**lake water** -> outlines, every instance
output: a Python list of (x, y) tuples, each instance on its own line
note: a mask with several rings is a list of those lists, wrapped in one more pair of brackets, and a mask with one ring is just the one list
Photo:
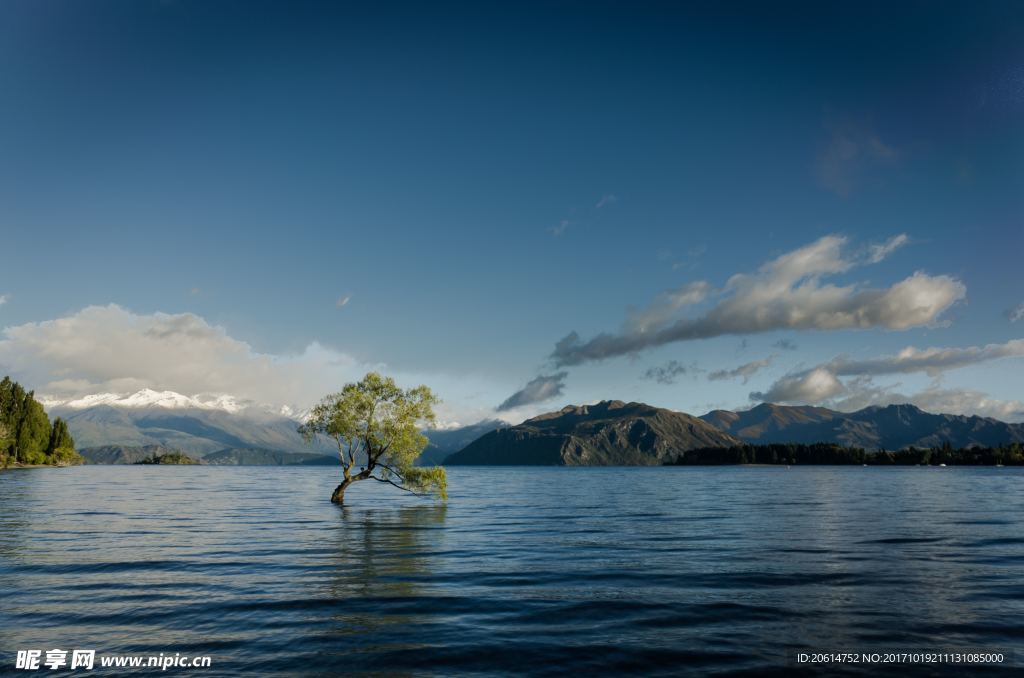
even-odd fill
[(378, 483), (360, 483), (349, 490), (344, 510), (328, 503), (339, 470), (322, 467), (131, 467), (15, 470), (0, 473), (0, 672), (13, 670), (15, 649), (90, 648), (105, 653), (212, 655), (212, 669), (166, 673), (208, 675), (535, 673), (758, 674), (824, 673), (795, 665), (796, 653), (829, 650), (996, 650), (1007, 655), (1003, 670), (953, 667), (848, 667), (850, 675), (1019, 674), (1024, 654), (1024, 468), (719, 467), (639, 468), (451, 468), (448, 505), (411, 497)]

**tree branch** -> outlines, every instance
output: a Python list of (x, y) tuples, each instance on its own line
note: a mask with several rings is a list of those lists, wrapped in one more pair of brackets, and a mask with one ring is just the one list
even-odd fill
[(377, 465), (387, 470), (394, 475), (399, 478), (402, 482), (406, 482), (404, 475), (390, 466), (382, 463), (377, 464)]
[(416, 491), (398, 484), (388, 479), (380, 478), (376, 476), (368, 476), (375, 480), (389, 484), (397, 488), (410, 493), (416, 496), (429, 496), (429, 494), (425, 493), (416, 492)]

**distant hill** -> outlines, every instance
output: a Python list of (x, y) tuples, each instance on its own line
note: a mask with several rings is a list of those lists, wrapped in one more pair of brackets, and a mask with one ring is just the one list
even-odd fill
[(985, 417), (928, 413), (915, 406), (907, 404), (869, 407), (852, 413), (843, 413), (823, 408), (763, 404), (746, 411), (735, 412), (716, 410), (700, 417), (725, 432), (749, 443), (811, 443), (822, 442), (869, 449), (900, 449), (908, 447), (938, 447), (947, 442), (955, 448), (991, 447), (1024, 441), (1024, 424), (1010, 424)]
[(445, 430), (430, 430), (423, 432), (429, 438), (429, 444), (417, 460), (417, 464), (423, 466), (429, 466), (441, 464), (449, 456), (459, 451), (480, 437), (496, 429), (509, 426), (505, 422), (496, 419), (483, 421), (464, 427)]
[(486, 434), (446, 459), (445, 465), (659, 465), (674, 459), (680, 451), (704, 447), (727, 447), (737, 444), (738, 440), (708, 423), (690, 415), (634, 402), (604, 401), (595, 405), (571, 406), (530, 419), (517, 426), (503, 427)]

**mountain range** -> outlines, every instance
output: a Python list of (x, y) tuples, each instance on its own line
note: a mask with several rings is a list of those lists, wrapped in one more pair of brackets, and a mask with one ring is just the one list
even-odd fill
[(984, 417), (928, 413), (912, 405), (873, 406), (849, 414), (819, 407), (764, 404), (742, 411), (714, 410), (699, 418), (639, 403), (606, 401), (590, 406), (571, 406), (486, 434), (444, 461), (446, 465), (474, 464), (479, 465), (653, 465), (671, 460), (676, 453), (702, 447), (727, 447), (744, 443), (829, 443), (871, 450), (938, 447), (948, 443), (956, 448), (997, 446), (1024, 441), (1024, 424), (1010, 424)]
[(749, 410), (741, 411), (715, 410), (700, 417), (718, 428), (748, 443), (805, 443), (826, 442), (872, 450), (881, 449), (895, 450), (910, 447), (938, 447), (947, 442), (955, 448), (989, 447), (1024, 441), (1024, 424), (1008, 424), (995, 419), (975, 416), (928, 413), (913, 405), (907, 404), (868, 407), (852, 413), (844, 413), (820, 407), (761, 404)]
[[(715, 410), (700, 417), (639, 403), (607, 401), (591, 405), (568, 406), (512, 426), (500, 420), (487, 420), (462, 428), (426, 431), (430, 441), (419, 464), (487, 464), (638, 465), (661, 464), (674, 452), (703, 447), (718, 447), (746, 443), (803, 443), (826, 442), (869, 449), (898, 449), (906, 447), (936, 447), (948, 442), (954, 447), (993, 446), (1024, 441), (1024, 426), (984, 417), (927, 413), (910, 404), (869, 407), (849, 414), (821, 407), (763, 404), (744, 411)], [(145, 390), (131, 395), (102, 394), (65, 402), (49, 402), (50, 415), (64, 417), (80, 451), (92, 463), (130, 463), (162, 451), (179, 451), (212, 464), (334, 464), (338, 451), (327, 441), (306, 442), (296, 431), (303, 415), (261, 408), (226, 397), (192, 397), (166, 391)]]
[(49, 414), (65, 419), (79, 449), (113, 446), (132, 448), (155, 446), (179, 451), (194, 457), (201, 457), (227, 449), (254, 449), (309, 455), (337, 454), (327, 441), (306, 442), (296, 431), (301, 417), (242, 403), (225, 396), (206, 399), (191, 397), (167, 391), (154, 391), (146, 389), (130, 395), (102, 394), (65, 402), (47, 401)]

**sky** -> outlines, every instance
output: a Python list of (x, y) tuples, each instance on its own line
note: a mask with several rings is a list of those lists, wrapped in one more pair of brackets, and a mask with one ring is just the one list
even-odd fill
[(427, 383), (441, 395), (440, 419), (450, 425), (497, 417), (513, 422), (570, 404), (620, 398), (698, 414), (717, 408), (745, 409), (764, 401), (819, 404), (849, 411), (873, 404), (913, 402), (925, 410), (1024, 419), (1024, 6), (1017, 2), (751, 3), (656, 2), (370, 3), (11, 0), (0, 33), (0, 369), (52, 399), (152, 388), (302, 408), (373, 369), (409, 385)]

